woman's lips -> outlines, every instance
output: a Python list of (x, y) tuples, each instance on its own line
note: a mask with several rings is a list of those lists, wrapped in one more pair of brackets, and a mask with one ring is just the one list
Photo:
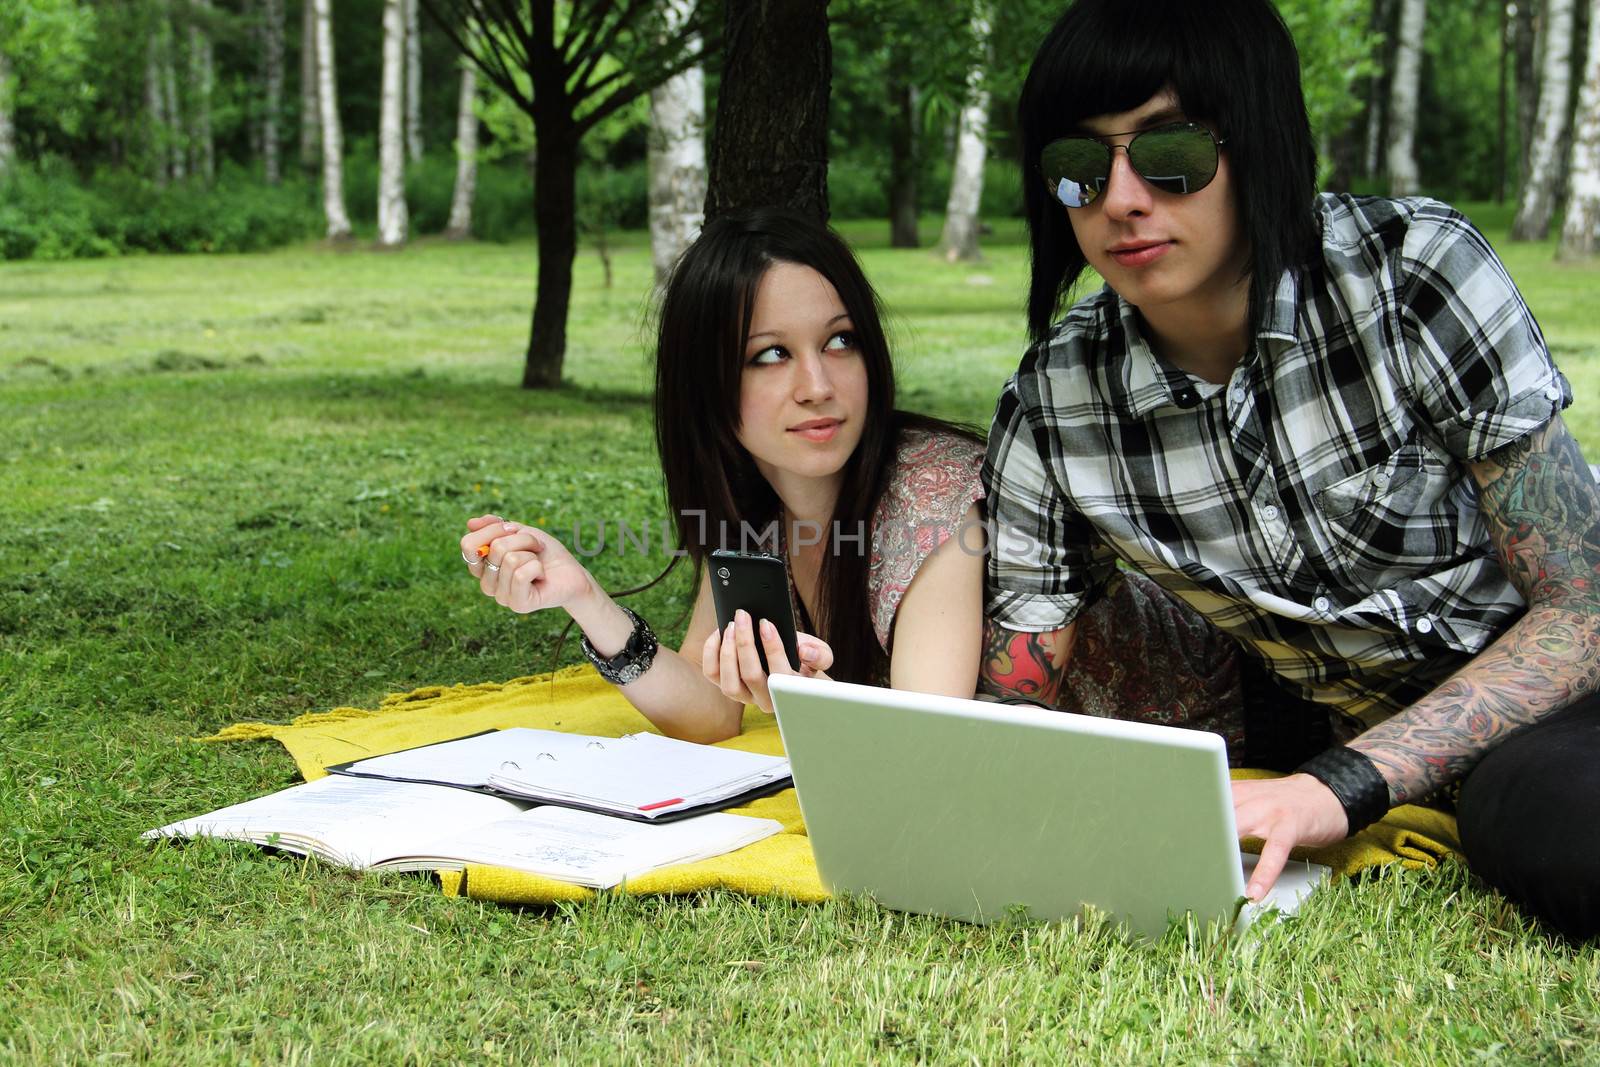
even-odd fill
[(789, 432), (794, 433), (812, 442), (825, 442), (831, 440), (837, 433), (842, 422), (838, 420), (828, 420), (804, 424), (791, 428)]
[(1168, 252), (1172, 246), (1172, 242), (1165, 241), (1118, 249), (1109, 250), (1111, 256), (1119, 266), (1130, 268), (1142, 267), (1154, 262)]

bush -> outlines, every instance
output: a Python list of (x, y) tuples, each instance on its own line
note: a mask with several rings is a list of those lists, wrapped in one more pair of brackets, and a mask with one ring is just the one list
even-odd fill
[(48, 160), (36, 167), (18, 166), (0, 185), (0, 258), (68, 259), (112, 255), (136, 251), (167, 252), (247, 252), (273, 247), (316, 234), (322, 226), (313, 187), (296, 178), (276, 187), (267, 186), (246, 172), (229, 168), (209, 190), (195, 181), (162, 187), (128, 172), (109, 172), (85, 183), (63, 163)]
[[(888, 214), (888, 158), (853, 155), (831, 160), (828, 178), (830, 215), (840, 218), (886, 218)], [(991, 157), (985, 163), (984, 185), (980, 203), (980, 215), (987, 217), (1022, 216), (1023, 208), (1019, 168), (1015, 161)], [(918, 206), (921, 213), (943, 214), (947, 205), (952, 161), (942, 157), (931, 161), (925, 160), (918, 174)]]

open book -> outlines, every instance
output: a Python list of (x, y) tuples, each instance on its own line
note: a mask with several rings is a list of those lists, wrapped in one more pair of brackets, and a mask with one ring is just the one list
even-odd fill
[(713, 747), (642, 732), (615, 738), (528, 728), (508, 728), (326, 768), (336, 774), (445, 785), (644, 820), (664, 822), (740, 804), (792, 784), (786, 758)]
[(144, 833), (146, 839), (207, 836), (248, 841), (358, 869), (422, 870), (460, 869), (469, 863), (506, 867), (586, 886), (605, 888), (652, 869), (719, 855), (779, 832), (781, 825), (773, 820), (717, 813), (661, 824), (626, 820), (570, 808), (530, 805), (489, 795), (443, 786), (333, 775)]

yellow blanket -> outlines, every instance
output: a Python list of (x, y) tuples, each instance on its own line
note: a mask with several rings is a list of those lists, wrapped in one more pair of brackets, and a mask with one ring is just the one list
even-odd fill
[[(286, 747), (308, 781), (324, 776), (326, 766), (500, 728), (523, 726), (611, 736), (648, 729), (648, 722), (588, 666), (501, 683), (425, 688), (386, 697), (376, 711), (346, 707), (304, 715), (287, 725), (240, 723), (224, 729), (206, 741), (276, 739)], [(647, 894), (678, 894), (719, 887), (753, 895), (778, 894), (808, 902), (825, 899), (793, 788), (731, 811), (779, 820), (782, 833), (720, 857), (650, 872), (625, 883), (624, 892)], [(1402, 805), (1381, 822), (1336, 845), (1295, 854), (1328, 865), (1341, 875), (1396, 862), (1409, 867), (1431, 866), (1459, 850), (1454, 817), (1426, 808)], [(537, 903), (588, 898), (592, 890), (512, 870), (474, 865), (462, 874), (440, 872), (446, 893), (503, 902)], [(722, 743), (723, 747), (781, 755), (781, 739), (773, 719), (747, 707), (741, 736)], [(1237, 771), (1234, 777), (1269, 777), (1269, 772)]]

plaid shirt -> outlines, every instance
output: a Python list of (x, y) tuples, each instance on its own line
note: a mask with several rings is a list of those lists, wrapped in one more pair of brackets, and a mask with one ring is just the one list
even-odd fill
[(1344, 739), (1417, 700), (1484, 647), (1526, 608), (1495, 557), (1467, 464), (1542, 426), (1571, 401), (1571, 387), (1554, 365), (1535, 319), (1485, 239), (1460, 215), (1440, 202), (1323, 195), (1317, 202), (1323, 236), (1322, 261), (1284, 274), (1253, 346), (1224, 385), (1209, 384), (1161, 361), (1141, 335), (1138, 314), (1108, 288), (1076, 305), (1046, 340), (1030, 349), (999, 400), (983, 472), (989, 519), (998, 527), (989, 563), (988, 616), (1008, 629), (1038, 633), (1067, 625), (1099, 593), (1119, 559), (1154, 579), (1241, 642), (1293, 689), (1342, 713), (1337, 732)]

